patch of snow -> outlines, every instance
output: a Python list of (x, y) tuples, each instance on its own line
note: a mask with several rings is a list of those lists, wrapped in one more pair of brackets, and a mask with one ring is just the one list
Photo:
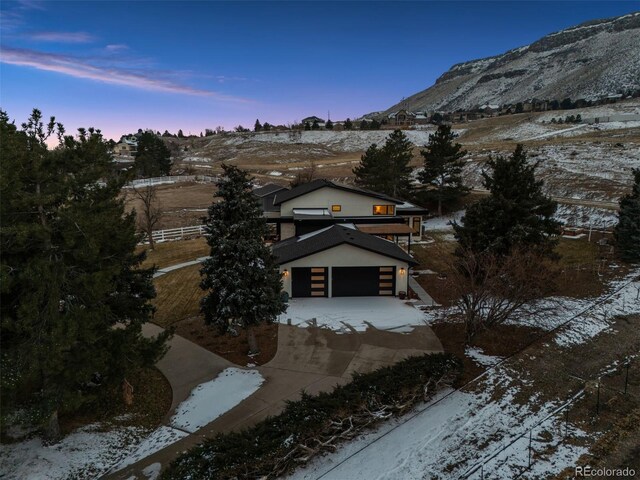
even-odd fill
[(365, 331), (370, 325), (378, 329), (386, 330), (409, 326), (424, 325), (426, 317), (422, 311), (395, 298), (389, 297), (335, 297), (333, 298), (291, 298), (287, 312), (280, 315), (279, 322), (286, 323), (289, 318), (293, 325), (304, 327), (310, 325), (314, 318), (318, 326), (328, 328), (340, 332), (348, 332), (348, 326), (359, 331)]
[(186, 432), (166, 426), (161, 426), (137, 445), (136, 449), (120, 462), (111, 469), (112, 472), (119, 470), (140, 460), (158, 451), (188, 435)]
[(276, 171), (272, 171), (268, 173), (268, 175), (273, 176), (282, 176), (283, 174), (282, 172)]
[(161, 471), (161, 464), (156, 462), (146, 467), (142, 470), (143, 475), (149, 480), (153, 480), (157, 479)]
[(502, 360), (502, 357), (486, 355), (481, 348), (468, 346), (465, 350), (465, 355), (475, 361), (479, 365), (487, 367), (494, 366)]
[(192, 390), (190, 397), (180, 404), (170, 422), (172, 426), (192, 433), (203, 427), (235, 406), (252, 394), (261, 386), (264, 380), (257, 370), (244, 370), (237, 368), (228, 368), (223, 371), (213, 380), (199, 385)]
[(425, 230), (427, 234), (431, 231), (441, 231), (452, 230), (452, 226), (451, 223), (455, 221), (459, 223), (464, 215), (465, 210), (461, 210), (451, 214), (438, 217), (430, 218), (422, 222), (423, 229)]

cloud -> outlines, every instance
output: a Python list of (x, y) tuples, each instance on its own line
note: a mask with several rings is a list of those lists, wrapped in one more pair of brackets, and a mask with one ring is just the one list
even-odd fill
[(95, 37), (85, 32), (67, 32), (45, 31), (35, 32), (23, 34), (29, 39), (35, 41), (43, 42), (66, 43), (90, 43), (95, 41)]
[(108, 44), (110, 45), (106, 45), (105, 50), (112, 53), (124, 51), (129, 49), (128, 45), (122, 44)]
[(3, 47), (1, 53), (0, 62), (8, 64), (31, 67), (40, 70), (54, 72), (78, 78), (86, 79), (111, 84), (131, 87), (151, 91), (156, 91), (181, 94), (212, 97), (220, 100), (242, 102), (251, 102), (247, 99), (226, 95), (216, 92), (194, 88), (162, 77), (162, 73), (157, 71), (139, 72), (112, 66), (96, 66), (84, 59), (67, 55), (62, 55), (10, 47)]

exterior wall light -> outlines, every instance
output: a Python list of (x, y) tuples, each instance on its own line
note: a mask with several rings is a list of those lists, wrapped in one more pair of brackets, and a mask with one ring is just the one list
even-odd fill
[(284, 277), (287, 277), (289, 274), (288, 269), (284, 269), (283, 273), (282, 273)]
[(399, 270), (399, 274), (402, 276), (406, 275), (405, 274), (405, 268), (401, 267)]

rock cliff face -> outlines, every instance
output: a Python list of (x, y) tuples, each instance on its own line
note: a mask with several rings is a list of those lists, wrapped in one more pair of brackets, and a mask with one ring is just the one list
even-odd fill
[(582, 98), (591, 99), (614, 94), (620, 91), (640, 89), (640, 11), (620, 17), (592, 21), (548, 35), (529, 45), (511, 50), (501, 55), (457, 64), (439, 78), (434, 85), (389, 108), (384, 114), (403, 108), (414, 111), (453, 111), (457, 109), (470, 109), (477, 105), (514, 103), (532, 98), (545, 99)]

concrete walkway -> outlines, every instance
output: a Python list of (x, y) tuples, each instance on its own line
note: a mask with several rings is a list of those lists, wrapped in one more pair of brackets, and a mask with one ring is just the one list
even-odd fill
[(433, 299), (420, 285), (412, 276), (409, 276), (408, 283), (409, 281), (409, 286), (418, 296), (420, 300), (414, 305), (421, 306), (419, 305), (434, 306), (440, 306)]

